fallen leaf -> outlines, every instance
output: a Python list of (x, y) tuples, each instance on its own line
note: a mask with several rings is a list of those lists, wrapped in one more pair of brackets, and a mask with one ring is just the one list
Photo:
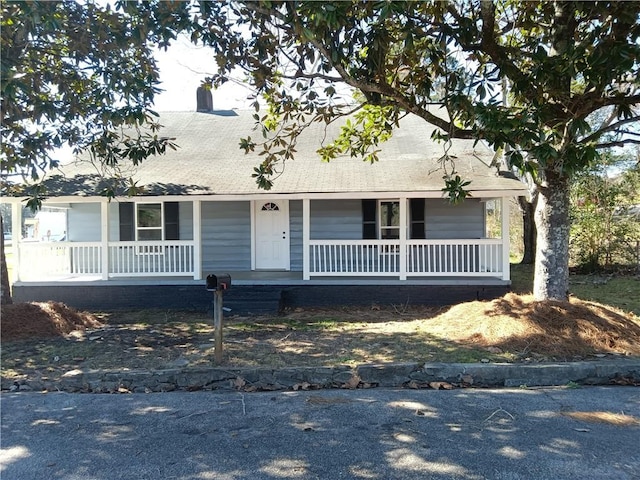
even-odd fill
[(471, 375), (467, 374), (463, 375), (462, 375), (460, 379), (464, 384), (473, 385), (474, 381), (473, 377)]
[(356, 389), (359, 385), (361, 381), (360, 377), (356, 375), (353, 375), (344, 385), (343, 383), (343, 388), (354, 389)]
[(441, 390), (439, 389), (449, 390), (453, 389), (453, 385), (447, 382), (430, 382), (429, 385), (432, 389)]
[(312, 396), (304, 400), (308, 403), (315, 404), (331, 404), (348, 403), (351, 401), (345, 398), (335, 397), (330, 397)]

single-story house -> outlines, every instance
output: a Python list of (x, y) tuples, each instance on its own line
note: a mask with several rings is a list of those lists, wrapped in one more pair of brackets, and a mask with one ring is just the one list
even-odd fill
[[(80, 308), (199, 308), (210, 304), (212, 295), (204, 289), (207, 274), (229, 273), (233, 282), (224, 299), (236, 312), (276, 310), (284, 305), (447, 303), (501, 295), (509, 289), (509, 199), (527, 193), (519, 181), (501, 176), (491, 164), (494, 153), (480, 142), (456, 140), (446, 148), (459, 175), (470, 180), (471, 197), (455, 207), (443, 197), (444, 173), (439, 162), (446, 147), (430, 139), (434, 127), (411, 115), (404, 118), (390, 140), (380, 145), (379, 162), (372, 164), (346, 156), (324, 164), (316, 151), (339, 131), (316, 124), (299, 138), (295, 160), (287, 162), (271, 190), (259, 190), (251, 173), (262, 157), (239, 150), (240, 137), (261, 138), (251, 111), (209, 111), (161, 113), (162, 135), (174, 138), (179, 149), (145, 160), (137, 167), (127, 165), (125, 174), (146, 189), (135, 197), (119, 196), (111, 200), (99, 194), (100, 175), (86, 158), (63, 166), (46, 179), (49, 193), (45, 206), (67, 213), (62, 241), (28, 241), (13, 234), (14, 297), (17, 301), (58, 300)], [(4, 198), (2, 202), (12, 202), (12, 232), (22, 232), (21, 198)], [(499, 211), (497, 234), (488, 234), (487, 215)]]

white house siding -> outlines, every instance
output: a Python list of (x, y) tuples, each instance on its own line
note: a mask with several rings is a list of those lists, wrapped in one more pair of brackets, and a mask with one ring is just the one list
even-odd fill
[[(310, 205), (311, 217), (310, 234), (312, 239), (349, 240), (362, 238), (362, 213), (361, 200), (311, 200)], [(303, 267), (302, 222), (302, 201), (291, 201), (289, 205), (290, 219), (290, 253), (291, 259), (290, 270), (295, 271), (302, 271)]]
[(310, 236), (312, 240), (318, 239), (325, 240), (357, 240), (362, 239), (362, 203), (360, 199), (350, 200), (312, 200), (310, 203)]
[(234, 201), (232, 202), (203, 202), (201, 207), (202, 229), (202, 261), (203, 273), (207, 273), (224, 270), (251, 270), (251, 213), (249, 201)]
[(193, 203), (190, 201), (186, 202), (179, 202), (179, 240), (193, 240)]
[[(453, 205), (441, 199), (427, 199), (425, 205), (425, 227), (427, 239), (477, 239), (485, 236), (484, 204), (475, 199), (468, 199), (458, 205)], [(438, 249), (431, 251), (428, 255), (427, 262), (437, 271), (449, 271), (457, 264), (467, 265), (475, 271), (484, 268), (481, 264), (480, 251), (477, 246), (471, 251), (461, 246), (452, 246), (443, 251)]]
[(476, 199), (468, 199), (458, 205), (452, 205), (441, 199), (427, 199), (425, 206), (425, 226), (427, 239), (472, 239), (485, 237), (484, 210), (484, 204)]
[(101, 210), (100, 203), (72, 203), (67, 211), (67, 224), (68, 226), (67, 239), (74, 242), (99, 242), (101, 239)]
[(120, 230), (119, 205), (119, 201), (113, 201), (108, 205), (109, 213), (108, 211), (109, 221), (109, 229), (108, 240), (111, 242), (116, 242), (120, 240)]
[(289, 205), (290, 223), (290, 267), (291, 271), (302, 271), (303, 267), (303, 232), (302, 203), (301, 199), (296, 201), (290, 201)]

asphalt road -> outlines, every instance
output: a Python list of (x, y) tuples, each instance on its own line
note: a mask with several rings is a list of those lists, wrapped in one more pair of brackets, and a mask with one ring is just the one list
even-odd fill
[(257, 393), (215, 393), (207, 392), (123, 395), (14, 393), (1, 395), (1, 432), (0, 477), (4, 480), (25, 479), (186, 479), (456, 479), (640, 479), (640, 426), (623, 426), (575, 418), (584, 415), (615, 421), (620, 413), (640, 419), (640, 387), (598, 387), (575, 389), (559, 388), (486, 390), (474, 389), (445, 391), (384, 389)]

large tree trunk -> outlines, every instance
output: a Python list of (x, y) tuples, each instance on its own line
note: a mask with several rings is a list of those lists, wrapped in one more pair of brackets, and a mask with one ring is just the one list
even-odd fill
[(535, 216), (537, 235), (534, 287), (533, 289), (534, 299), (538, 301), (547, 300), (568, 300), (569, 244), (569, 183), (568, 178), (554, 171), (545, 172), (545, 179), (539, 190)]
[[(4, 235), (3, 218), (0, 214), (0, 256), (1, 254), (0, 263), (0, 269), (1, 285), (0, 283), (1, 292), (0, 305), (7, 305), (12, 303), (12, 299), (6, 261)], [(12, 241), (16, 242), (17, 238)]]
[(523, 257), (520, 263), (530, 265), (534, 264), (535, 260), (537, 230), (535, 223), (535, 211), (538, 195), (537, 190), (531, 201), (524, 197), (519, 197), (518, 201), (523, 217)]

